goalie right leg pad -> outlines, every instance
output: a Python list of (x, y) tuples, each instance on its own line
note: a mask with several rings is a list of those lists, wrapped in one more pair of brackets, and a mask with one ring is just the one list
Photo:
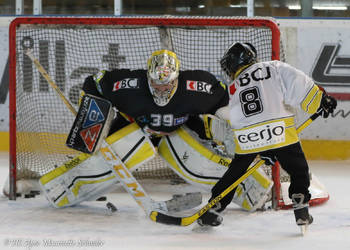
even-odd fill
[[(215, 183), (221, 178), (226, 171), (232, 159), (219, 155), (211, 150), (208, 145), (205, 146), (189, 129), (182, 127), (169, 136), (163, 137), (160, 142), (158, 148), (160, 156), (165, 160), (170, 168), (179, 176), (188, 183), (197, 187), (206, 192), (210, 192)], [(232, 201), (247, 211), (253, 212), (262, 207), (268, 199), (270, 195), (273, 182), (270, 177), (265, 174), (263, 170), (258, 169), (238, 186)]]
[(271, 190), (273, 185), (273, 182), (269, 176), (260, 168), (259, 168), (239, 185), (238, 185), (232, 201), (233, 202), (241, 207), (246, 211), (253, 212), (263, 207), (265, 203), (270, 197)]

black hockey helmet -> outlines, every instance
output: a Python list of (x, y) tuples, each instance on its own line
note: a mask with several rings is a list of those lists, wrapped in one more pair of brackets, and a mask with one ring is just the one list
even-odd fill
[(237, 71), (244, 66), (252, 64), (256, 62), (257, 60), (257, 52), (255, 48), (252, 44), (248, 43), (245, 43), (235, 42), (227, 49), (224, 55), (220, 61), (220, 64), (223, 71), (232, 79), (234, 79)]

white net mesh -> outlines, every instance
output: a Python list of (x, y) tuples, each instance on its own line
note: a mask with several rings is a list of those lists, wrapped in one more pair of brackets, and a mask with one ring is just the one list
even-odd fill
[[(101, 69), (126, 68), (135, 69), (146, 68), (147, 59), (153, 51), (165, 48), (173, 50), (180, 60), (181, 70), (194, 69), (201, 69), (209, 71), (223, 81), (223, 75), (218, 62), (227, 47), (234, 41), (250, 42), (257, 48), (259, 60), (271, 60), (279, 51), (273, 51), (272, 30), (264, 23), (262, 18), (254, 20), (243, 18), (220, 19), (208, 18), (182, 18), (175, 26), (174, 18), (143, 18), (145, 23), (151, 22), (155, 25), (142, 25), (142, 18), (127, 18), (123, 19), (97, 18), (78, 19), (72, 18), (43, 18), (36, 22), (24, 18), (17, 21), (16, 30), (10, 34), (15, 41), (13, 50), (16, 55), (15, 81), (16, 111), (16, 120), (11, 122), (16, 124), (16, 164), (19, 178), (36, 178), (46, 173), (75, 156), (78, 152), (68, 149), (65, 145), (66, 137), (73, 123), (74, 117), (65, 105), (35, 68), (32, 62), (24, 53), (25, 49), (31, 48), (34, 54), (72, 104), (77, 108), (79, 91), (85, 78)], [(157, 158), (135, 173), (138, 177), (149, 176), (175, 176), (165, 166), (161, 159)]]

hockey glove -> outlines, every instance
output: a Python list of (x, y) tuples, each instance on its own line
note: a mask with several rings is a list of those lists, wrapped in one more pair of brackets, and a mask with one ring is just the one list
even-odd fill
[(262, 160), (264, 160), (266, 165), (271, 166), (275, 165), (275, 164), (277, 160), (276, 156), (271, 152), (269, 151), (264, 152), (260, 153), (260, 156)]
[(325, 93), (324, 92), (321, 100), (321, 104), (319, 109), (322, 109), (322, 114), (323, 118), (327, 118), (331, 112), (332, 114), (337, 105), (337, 100), (333, 97)]

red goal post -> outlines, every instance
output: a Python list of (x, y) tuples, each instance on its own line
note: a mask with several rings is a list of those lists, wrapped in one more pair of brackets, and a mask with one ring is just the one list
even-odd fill
[(76, 108), (80, 88), (85, 77), (96, 72), (100, 69), (125, 68), (146, 68), (146, 62), (149, 56), (154, 50), (163, 49), (173, 50), (179, 58), (182, 70), (193, 69), (208, 70), (221, 80), (226, 81), (220, 68), (219, 60), (228, 46), (235, 41), (250, 42), (257, 48), (259, 60), (278, 60), (280, 56), (280, 34), (278, 26), (273, 18), (221, 17), (21, 17), (13, 20), (9, 29), (10, 70), (10, 199), (16, 199), (16, 181), (20, 179), (36, 179), (72, 158), (78, 153), (65, 147), (64, 142), (73, 122), (74, 118), (38, 72), (24, 53), (25, 49), (30, 48), (65, 95)]

